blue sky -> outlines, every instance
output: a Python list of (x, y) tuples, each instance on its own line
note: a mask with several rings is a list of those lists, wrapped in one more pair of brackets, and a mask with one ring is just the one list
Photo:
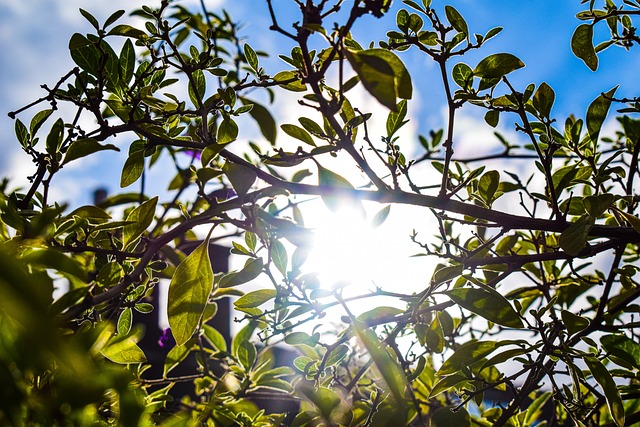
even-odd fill
[[(479, 51), (464, 57), (464, 61), (473, 67), (483, 57), (496, 52), (511, 52), (524, 60), (526, 67), (510, 76), (516, 86), (522, 88), (527, 84), (545, 81), (556, 90), (557, 102), (553, 112), (561, 124), (570, 112), (582, 117), (589, 102), (602, 92), (620, 83), (618, 94), (632, 96), (637, 88), (638, 57), (635, 52), (627, 53), (620, 49), (609, 49), (601, 55), (601, 67), (595, 74), (571, 54), (569, 43), (572, 32), (578, 23), (574, 15), (583, 8), (579, 0), (543, 0), (534, 2), (507, 0), (452, 0), (447, 3), (454, 5), (468, 21), (471, 32), (484, 33), (495, 25), (504, 27), (503, 32)], [(75, 32), (90, 32), (91, 28), (78, 12), (78, 7), (85, 8), (102, 20), (114, 10), (120, 8), (129, 9), (134, 2), (123, 0), (0, 0), (0, 51), (4, 57), (0, 64), (0, 138), (3, 154), (0, 158), (0, 175), (10, 175), (16, 185), (26, 185), (25, 177), (32, 168), (29, 159), (20, 153), (13, 134), (13, 123), (5, 114), (41, 96), (40, 84), (52, 84), (73, 66), (67, 48), (68, 38)], [(413, 118), (412, 131), (421, 133), (443, 126), (442, 110), (443, 106), (442, 89), (433, 65), (429, 58), (411, 50), (400, 55), (410, 69), (416, 89), (417, 104), (410, 112)], [(267, 31), (270, 24), (266, 2), (258, 0), (204, 0), (214, 10), (223, 7), (245, 25), (244, 33), (254, 48), (286, 54), (288, 42), (276, 33)], [(87, 186), (97, 186), (117, 175), (123, 161), (122, 155), (110, 155), (107, 165), (88, 162), (77, 166), (61, 175), (58, 185), (66, 189), (57, 195), (73, 204), (89, 202)], [(354, 29), (355, 36), (363, 45), (383, 39), (386, 31), (393, 28), (395, 12), (405, 5), (396, 0), (390, 13), (380, 20), (368, 15)], [(295, 5), (291, 0), (273, 0), (280, 14), (281, 25), (286, 26), (299, 19)], [(272, 74), (287, 67), (275, 59), (265, 63)], [(182, 0), (182, 4), (198, 8), (199, 0)], [(20, 116), (25, 123), (29, 121), (34, 110)], [(441, 10), (445, 3), (434, 0), (433, 5)]]

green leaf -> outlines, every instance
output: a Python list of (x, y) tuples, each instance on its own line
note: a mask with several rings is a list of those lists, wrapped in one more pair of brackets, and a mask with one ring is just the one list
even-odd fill
[(231, 142), (236, 140), (238, 135), (239, 130), (237, 125), (235, 121), (230, 118), (225, 118), (220, 124), (217, 134), (217, 144), (227, 144)]
[(571, 48), (573, 53), (580, 59), (594, 72), (598, 66), (598, 58), (593, 43), (593, 34), (594, 36), (593, 26), (589, 24), (582, 24), (578, 26), (573, 34), (571, 41)]
[(375, 365), (382, 376), (397, 406), (401, 407), (405, 406), (404, 394), (405, 382), (404, 374), (401, 368), (395, 359), (386, 351), (385, 346), (371, 329), (365, 327), (359, 323), (354, 323), (354, 327), (356, 334), (369, 353)]
[(128, 84), (133, 77), (135, 68), (135, 51), (132, 43), (130, 39), (127, 39), (123, 45), (120, 55), (119, 63), (120, 67), (120, 75), (121, 79), (124, 84)]
[(633, 228), (636, 232), (640, 234), (640, 218), (637, 217), (633, 215), (623, 211), (618, 211)]
[(104, 28), (106, 28), (117, 21), (125, 12), (124, 10), (117, 10), (109, 16), (106, 20), (104, 24)]
[(240, 330), (233, 338), (232, 343), (232, 354), (234, 357), (238, 357), (239, 348), (243, 342), (248, 341), (251, 337), (257, 325), (257, 323), (251, 320), (247, 325)]
[(286, 277), (287, 268), (288, 264), (288, 257), (286, 249), (283, 244), (283, 243), (275, 239), (271, 241), (270, 250), (270, 255), (273, 262), (276, 267), (282, 275)]
[(234, 303), (235, 307), (240, 308), (254, 308), (259, 306), (276, 297), (277, 291), (273, 289), (262, 289), (253, 291), (246, 294), (240, 298)]
[(258, 62), (258, 58), (255, 51), (254, 50), (249, 44), (245, 44), (244, 47), (244, 54), (247, 61), (247, 62), (254, 71), (258, 72), (259, 68)]
[(464, 89), (468, 88), (472, 80), (473, 75), (473, 71), (467, 64), (463, 63), (457, 63), (452, 70), (452, 76), (455, 83), (459, 86)]
[(367, 311), (361, 314), (357, 318), (357, 320), (363, 323), (374, 321), (380, 319), (384, 319), (394, 317), (404, 312), (403, 310), (393, 307), (381, 306)]
[(222, 334), (217, 330), (209, 325), (203, 324), (204, 335), (215, 348), (220, 351), (225, 352), (227, 351), (227, 345), (225, 340)]
[(441, 353), (444, 349), (444, 340), (443, 329), (440, 320), (440, 313), (436, 312), (431, 323), (428, 328), (425, 332), (425, 343), (430, 350), (436, 353)]
[(257, 258), (253, 259), (249, 259), (241, 271), (229, 273), (221, 278), (219, 282), (219, 287), (222, 288), (237, 286), (244, 283), (249, 282), (257, 277), (262, 273), (263, 265), (262, 258)]
[(485, 173), (480, 179), (478, 183), (478, 192), (481, 197), (487, 205), (491, 205), (495, 198), (496, 193), (498, 189), (500, 181), (500, 176), (499, 171), (493, 170)]
[(582, 201), (584, 207), (588, 214), (595, 218), (597, 218), (604, 214), (605, 211), (610, 207), (611, 207), (615, 200), (615, 195), (608, 193), (595, 196), (588, 196), (584, 197)]
[(482, 359), (500, 346), (500, 343), (493, 341), (482, 341), (472, 340), (460, 346), (443, 364), (437, 373), (438, 376), (443, 376), (457, 373), (463, 369), (465, 369)]
[(390, 212), (391, 206), (392, 205), (387, 205), (377, 212), (371, 221), (371, 226), (372, 228), (376, 228), (383, 224), (386, 220)]
[(430, 427), (467, 427), (471, 426), (471, 420), (469, 414), (465, 408), (456, 409), (455, 412), (450, 408), (446, 407), (442, 407), (435, 410), (431, 416), (430, 423)]
[(205, 310), (209, 296), (213, 290), (214, 278), (209, 253), (209, 235), (187, 258), (185, 258), (175, 270), (169, 286), (167, 314), (170, 326), (177, 345), (181, 345), (187, 342), (198, 328), (202, 316)]
[(595, 357), (588, 356), (584, 358), (585, 363), (591, 372), (596, 382), (602, 387), (610, 414), (614, 421), (619, 427), (623, 427), (625, 424), (625, 416), (623, 403), (615, 382), (606, 367)]
[(133, 318), (133, 313), (131, 307), (126, 307), (121, 313), (118, 320), (117, 325), (117, 331), (119, 335), (126, 335), (130, 332), (132, 324)]
[(623, 360), (632, 365), (635, 369), (640, 369), (640, 344), (624, 335), (606, 335), (600, 338), (600, 341), (604, 349), (611, 355)]
[(107, 34), (110, 35), (118, 35), (123, 36), (130, 37), (142, 40), (149, 38), (145, 32), (126, 24), (119, 24), (110, 30)]
[(164, 377), (173, 369), (179, 365), (188, 355), (191, 351), (196, 340), (189, 340), (188, 342), (182, 345), (176, 345), (170, 350), (166, 356), (164, 364), (163, 373)]
[(109, 342), (101, 351), (102, 355), (113, 362), (119, 364), (127, 364), (142, 363), (146, 362), (146, 357), (143, 351), (137, 346), (137, 339), (133, 336), (114, 336)]
[(277, 131), (276, 123), (269, 110), (260, 104), (242, 97), (239, 97), (240, 101), (245, 105), (253, 105), (253, 108), (248, 112), (258, 125), (262, 134), (272, 145), (276, 143)]
[(485, 113), (484, 119), (486, 123), (495, 128), (498, 124), (500, 115), (499, 111), (495, 110), (490, 110)]
[(326, 357), (325, 366), (328, 367), (335, 365), (341, 362), (346, 357), (349, 352), (349, 348), (346, 344), (341, 344), (332, 350), (330, 354)]
[(286, 343), (290, 345), (298, 345), (307, 343), (310, 339), (310, 335), (305, 332), (293, 332), (284, 337), (285, 344)]
[[(354, 188), (345, 178), (323, 167), (319, 164), (317, 164), (318, 170), (319, 185), (323, 186), (345, 188), (353, 189)], [(322, 196), (322, 200), (329, 209), (335, 212), (340, 208), (340, 200), (331, 196)]]
[(464, 265), (460, 265), (446, 266), (438, 265), (434, 270), (434, 272), (430, 281), (431, 285), (435, 286), (453, 279), (461, 275), (464, 269)]
[(247, 372), (251, 370), (255, 362), (257, 352), (255, 345), (248, 340), (243, 340), (239, 345), (237, 349), (237, 356), (238, 360)]
[(132, 184), (138, 180), (142, 174), (144, 170), (145, 161), (144, 160), (144, 153), (143, 149), (138, 151), (134, 151), (130, 153), (125, 163), (121, 174), (120, 187), (124, 188)]
[(518, 314), (508, 301), (503, 296), (497, 292), (490, 292), (484, 289), (466, 288), (458, 288), (445, 292), (452, 300), (462, 307), (490, 321), (503, 326), (517, 328), (523, 328), (524, 324)]
[(469, 381), (466, 375), (453, 374), (455, 375), (449, 375), (441, 379), (436, 383), (432, 389), (429, 394), (428, 398), (434, 397), (442, 393), (463, 382)]
[(189, 82), (188, 91), (190, 99), (194, 106), (199, 107), (201, 104), (206, 91), (206, 81), (205, 76), (202, 70), (199, 69), (192, 72), (192, 77)]
[(617, 86), (607, 92), (597, 97), (588, 107), (586, 117), (586, 123), (589, 137), (594, 144), (597, 143), (599, 134), (610, 107), (611, 103), (611, 99), (617, 90)]
[(316, 145), (313, 139), (309, 133), (304, 129), (296, 125), (292, 124), (284, 124), (280, 126), (283, 131), (288, 135), (301, 141), (307, 144), (315, 147)]
[(560, 234), (559, 241), (559, 246), (568, 254), (572, 256), (577, 256), (585, 246), (590, 231), (594, 223), (593, 218), (589, 215), (583, 215), (578, 220), (571, 224)]
[(79, 10), (83, 17), (89, 21), (93, 27), (97, 30), (99, 30), (99, 24), (95, 17), (85, 10), (81, 8)]
[(278, 73), (272, 78), (276, 82), (286, 82), (292, 80), (294, 80), (290, 82), (280, 84), (284, 89), (295, 92), (303, 92), (307, 89), (305, 84), (297, 77), (296, 73), (289, 71), (283, 71)]
[(64, 124), (63, 119), (58, 119), (54, 124), (51, 129), (51, 130), (46, 139), (46, 149), (48, 154), (55, 157), (62, 143), (63, 138)]
[(51, 114), (53, 113), (53, 109), (47, 109), (38, 112), (32, 119), (30, 123), (30, 128), (29, 132), (33, 138), (36, 134), (40, 128)]
[(124, 226), (123, 233), (123, 248), (127, 248), (129, 244), (137, 240), (149, 226), (153, 220), (155, 213), (156, 206), (158, 201), (158, 196), (148, 200), (131, 211), (127, 217), (126, 221), (130, 221), (130, 224)]
[(543, 82), (538, 88), (535, 93), (532, 100), (533, 105), (536, 110), (544, 117), (549, 118), (551, 110), (555, 100), (555, 93), (551, 87), (547, 83)]
[(480, 62), (476, 67), (473, 72), (474, 75), (486, 79), (499, 79), (513, 71), (524, 67), (525, 65), (522, 61), (512, 54), (506, 53), (497, 53), (489, 56), (480, 61)]
[(566, 328), (569, 335), (570, 336), (585, 329), (589, 324), (589, 320), (566, 310), (562, 310), (561, 313), (562, 320)]
[(403, 63), (396, 55), (389, 51), (382, 49), (370, 49), (368, 50), (356, 51), (346, 50), (347, 57), (354, 70), (357, 74), (367, 91), (382, 104), (393, 111), (397, 110), (396, 98), (410, 99), (412, 95), (412, 85), (410, 76)]
[(460, 33), (464, 34), (468, 39), (469, 32), (467, 23), (457, 10), (453, 6), (445, 5), (445, 12), (447, 19), (454, 29)]
[(84, 138), (73, 141), (68, 148), (63, 161), (62, 164), (66, 164), (79, 158), (84, 157), (99, 151), (108, 150), (120, 151), (119, 148), (111, 144), (103, 145), (93, 138)]
[(223, 166), (223, 170), (237, 194), (240, 196), (245, 196), (257, 178), (257, 175), (255, 171), (245, 166), (236, 164), (228, 161)]
[(74, 276), (82, 280), (86, 280), (87, 276), (87, 272), (82, 264), (76, 259), (54, 249), (31, 249), (22, 256), (21, 260), (30, 265), (37, 265), (51, 269)]
[(14, 127), (16, 137), (24, 149), (29, 145), (29, 133), (25, 125), (18, 119), (16, 119)]

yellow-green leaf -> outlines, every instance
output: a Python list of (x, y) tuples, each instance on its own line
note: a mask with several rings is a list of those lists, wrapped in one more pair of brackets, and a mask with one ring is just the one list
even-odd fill
[(206, 306), (208, 298), (213, 288), (214, 277), (209, 256), (209, 241), (208, 236), (189, 256), (182, 261), (175, 271), (169, 287), (167, 312), (170, 326), (177, 345), (182, 345), (192, 336), (197, 329)]

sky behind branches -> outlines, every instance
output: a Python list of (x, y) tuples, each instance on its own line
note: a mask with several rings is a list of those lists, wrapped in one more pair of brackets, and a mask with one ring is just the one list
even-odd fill
[[(639, 62), (635, 52), (627, 53), (620, 49), (610, 49), (603, 53), (599, 70), (595, 74), (571, 54), (569, 42), (572, 32), (578, 24), (575, 14), (583, 8), (579, 0), (544, 0), (533, 2), (506, 0), (453, 0), (448, 2), (456, 7), (468, 21), (471, 32), (486, 33), (491, 27), (502, 26), (503, 32), (479, 51), (471, 52), (462, 59), (473, 67), (483, 57), (495, 52), (511, 52), (524, 61), (527, 67), (509, 76), (516, 87), (523, 88), (529, 83), (538, 84), (545, 81), (555, 89), (558, 98), (553, 113), (561, 124), (570, 112), (582, 117), (588, 105), (598, 94), (620, 83), (619, 95), (631, 95), (637, 86), (636, 77)], [(14, 186), (24, 186), (28, 183), (25, 178), (33, 169), (31, 162), (20, 150), (13, 132), (13, 121), (7, 117), (7, 112), (14, 110), (44, 95), (41, 84), (52, 85), (73, 66), (67, 47), (70, 36), (75, 32), (88, 33), (93, 29), (78, 12), (79, 7), (86, 9), (102, 21), (112, 12), (121, 8), (127, 10), (144, 3), (118, 0), (0, 0), (0, 50), (3, 56), (0, 66), (0, 136), (3, 154), (0, 158), (0, 175), (11, 177)], [(271, 23), (266, 2), (257, 0), (204, 0), (207, 7), (214, 11), (224, 8), (237, 20), (244, 24), (242, 33), (253, 47), (272, 53), (271, 61), (263, 61), (269, 73), (273, 74), (288, 67), (278, 60), (276, 53), (288, 53), (291, 43), (278, 34), (267, 29)], [(422, 133), (445, 126), (443, 112), (444, 100), (440, 80), (433, 62), (413, 49), (399, 54), (411, 72), (416, 90), (415, 102), (411, 105), (409, 114), (414, 120), (411, 131)], [(87, 186), (99, 186), (102, 182), (96, 170), (108, 169), (107, 176), (112, 176), (124, 160), (123, 155), (112, 155), (109, 160), (113, 165), (94, 165), (89, 161), (74, 167), (60, 178), (67, 190), (58, 195), (73, 204), (88, 202)], [(365, 16), (354, 29), (354, 37), (364, 45), (385, 39), (385, 31), (392, 29), (396, 11), (405, 6), (396, 0), (389, 14), (380, 19)], [(295, 3), (290, 0), (274, 0), (280, 26), (287, 28), (300, 19)], [(190, 8), (200, 8), (200, 0), (179, 0), (178, 3)], [(19, 115), (26, 123), (37, 110), (33, 109)], [(466, 120), (467, 128), (482, 117), (472, 116)], [(287, 112), (277, 103), (274, 109), (286, 118)], [(445, 3), (435, 0), (433, 6), (441, 10)], [(347, 0), (343, 7), (346, 12), (353, 0)], [(82, 186), (73, 185), (81, 179)], [(498, 130), (509, 130), (503, 126)]]

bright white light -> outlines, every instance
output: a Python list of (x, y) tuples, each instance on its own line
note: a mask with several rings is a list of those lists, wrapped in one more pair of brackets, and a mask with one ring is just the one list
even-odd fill
[(310, 255), (304, 267), (306, 271), (318, 273), (320, 282), (324, 288), (330, 289), (347, 285), (356, 285), (371, 289), (375, 288), (378, 279), (389, 266), (388, 253), (394, 250), (387, 245), (380, 229), (374, 229), (368, 220), (359, 209), (344, 207), (335, 213), (328, 211), (323, 215), (319, 215), (315, 219), (313, 228), (315, 237)]

